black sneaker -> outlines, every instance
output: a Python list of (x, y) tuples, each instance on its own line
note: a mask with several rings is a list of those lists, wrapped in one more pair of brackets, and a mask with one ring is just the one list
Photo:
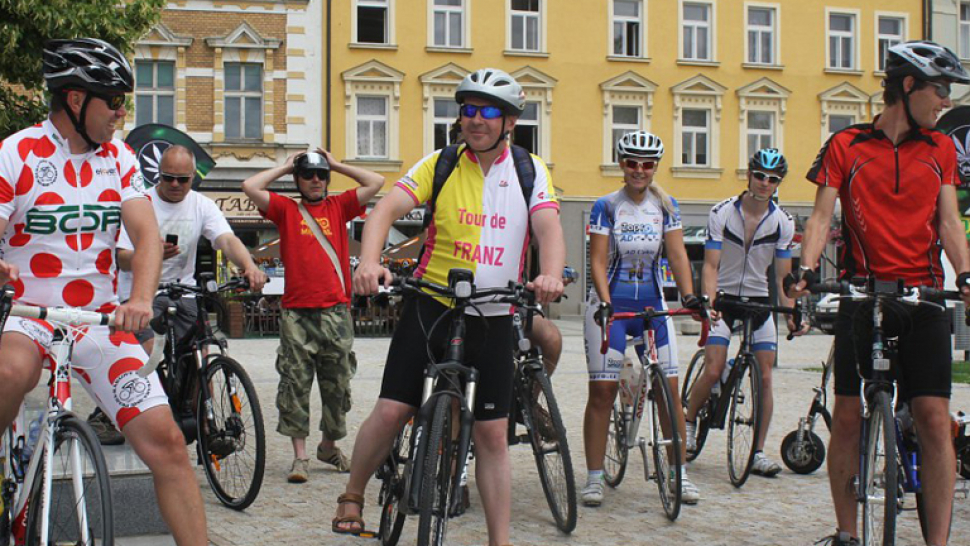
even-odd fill
[(834, 534), (823, 538), (815, 542), (815, 546), (860, 546), (861, 544), (858, 538), (852, 537), (845, 533), (838, 532)]
[(94, 431), (97, 437), (102, 445), (122, 445), (125, 441), (124, 437), (114, 425), (104, 412), (97, 410), (89, 416), (87, 421)]

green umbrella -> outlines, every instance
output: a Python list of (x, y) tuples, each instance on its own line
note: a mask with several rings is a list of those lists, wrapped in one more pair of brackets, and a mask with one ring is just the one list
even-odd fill
[(169, 147), (173, 145), (181, 145), (192, 151), (196, 160), (196, 174), (192, 185), (193, 189), (198, 189), (203, 178), (215, 167), (216, 163), (204, 149), (188, 135), (173, 127), (160, 124), (145, 124), (137, 127), (129, 133), (125, 141), (135, 152), (139, 161), (145, 185), (141, 190), (146, 190), (158, 183), (159, 167), (162, 154)]

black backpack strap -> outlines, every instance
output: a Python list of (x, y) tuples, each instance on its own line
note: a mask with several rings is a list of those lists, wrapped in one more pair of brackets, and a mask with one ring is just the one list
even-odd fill
[(424, 217), (423, 225), (423, 229), (427, 229), (433, 217), (437, 200), (442, 190), (445, 183), (455, 169), (460, 153), (459, 145), (450, 145), (441, 150), (436, 160), (433, 179), (432, 195), (428, 203), (428, 209)]
[(521, 146), (511, 145), (511, 151), (514, 165), (524, 198), (527, 210), (529, 209), (530, 202), (533, 192), (536, 175), (535, 166), (530, 152)]

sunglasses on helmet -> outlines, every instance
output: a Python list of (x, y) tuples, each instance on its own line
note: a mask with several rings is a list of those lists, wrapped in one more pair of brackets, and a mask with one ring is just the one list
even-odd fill
[(639, 169), (646, 171), (654, 168), (657, 162), (653, 160), (645, 160), (629, 159), (623, 159), (623, 164), (629, 169), (635, 171)]
[(460, 110), (460, 112), (463, 117), (470, 118), (474, 118), (476, 114), (480, 112), (483, 119), (489, 120), (498, 118), (504, 115), (503, 109), (492, 105), (476, 106), (478, 105), (462, 104)]
[(783, 178), (782, 176), (774, 175), (770, 175), (766, 173), (760, 171), (752, 170), (751, 173), (752, 176), (759, 181), (763, 181), (767, 180), (770, 184), (780, 184)]

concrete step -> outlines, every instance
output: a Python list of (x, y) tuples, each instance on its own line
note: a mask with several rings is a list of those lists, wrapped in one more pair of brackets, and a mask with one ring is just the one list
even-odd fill
[(111, 483), (116, 537), (126, 537), (144, 535), (166, 535), (169, 531), (162, 518), (157, 504), (152, 476), (147, 467), (127, 444), (119, 446), (102, 446), (111, 478)]

